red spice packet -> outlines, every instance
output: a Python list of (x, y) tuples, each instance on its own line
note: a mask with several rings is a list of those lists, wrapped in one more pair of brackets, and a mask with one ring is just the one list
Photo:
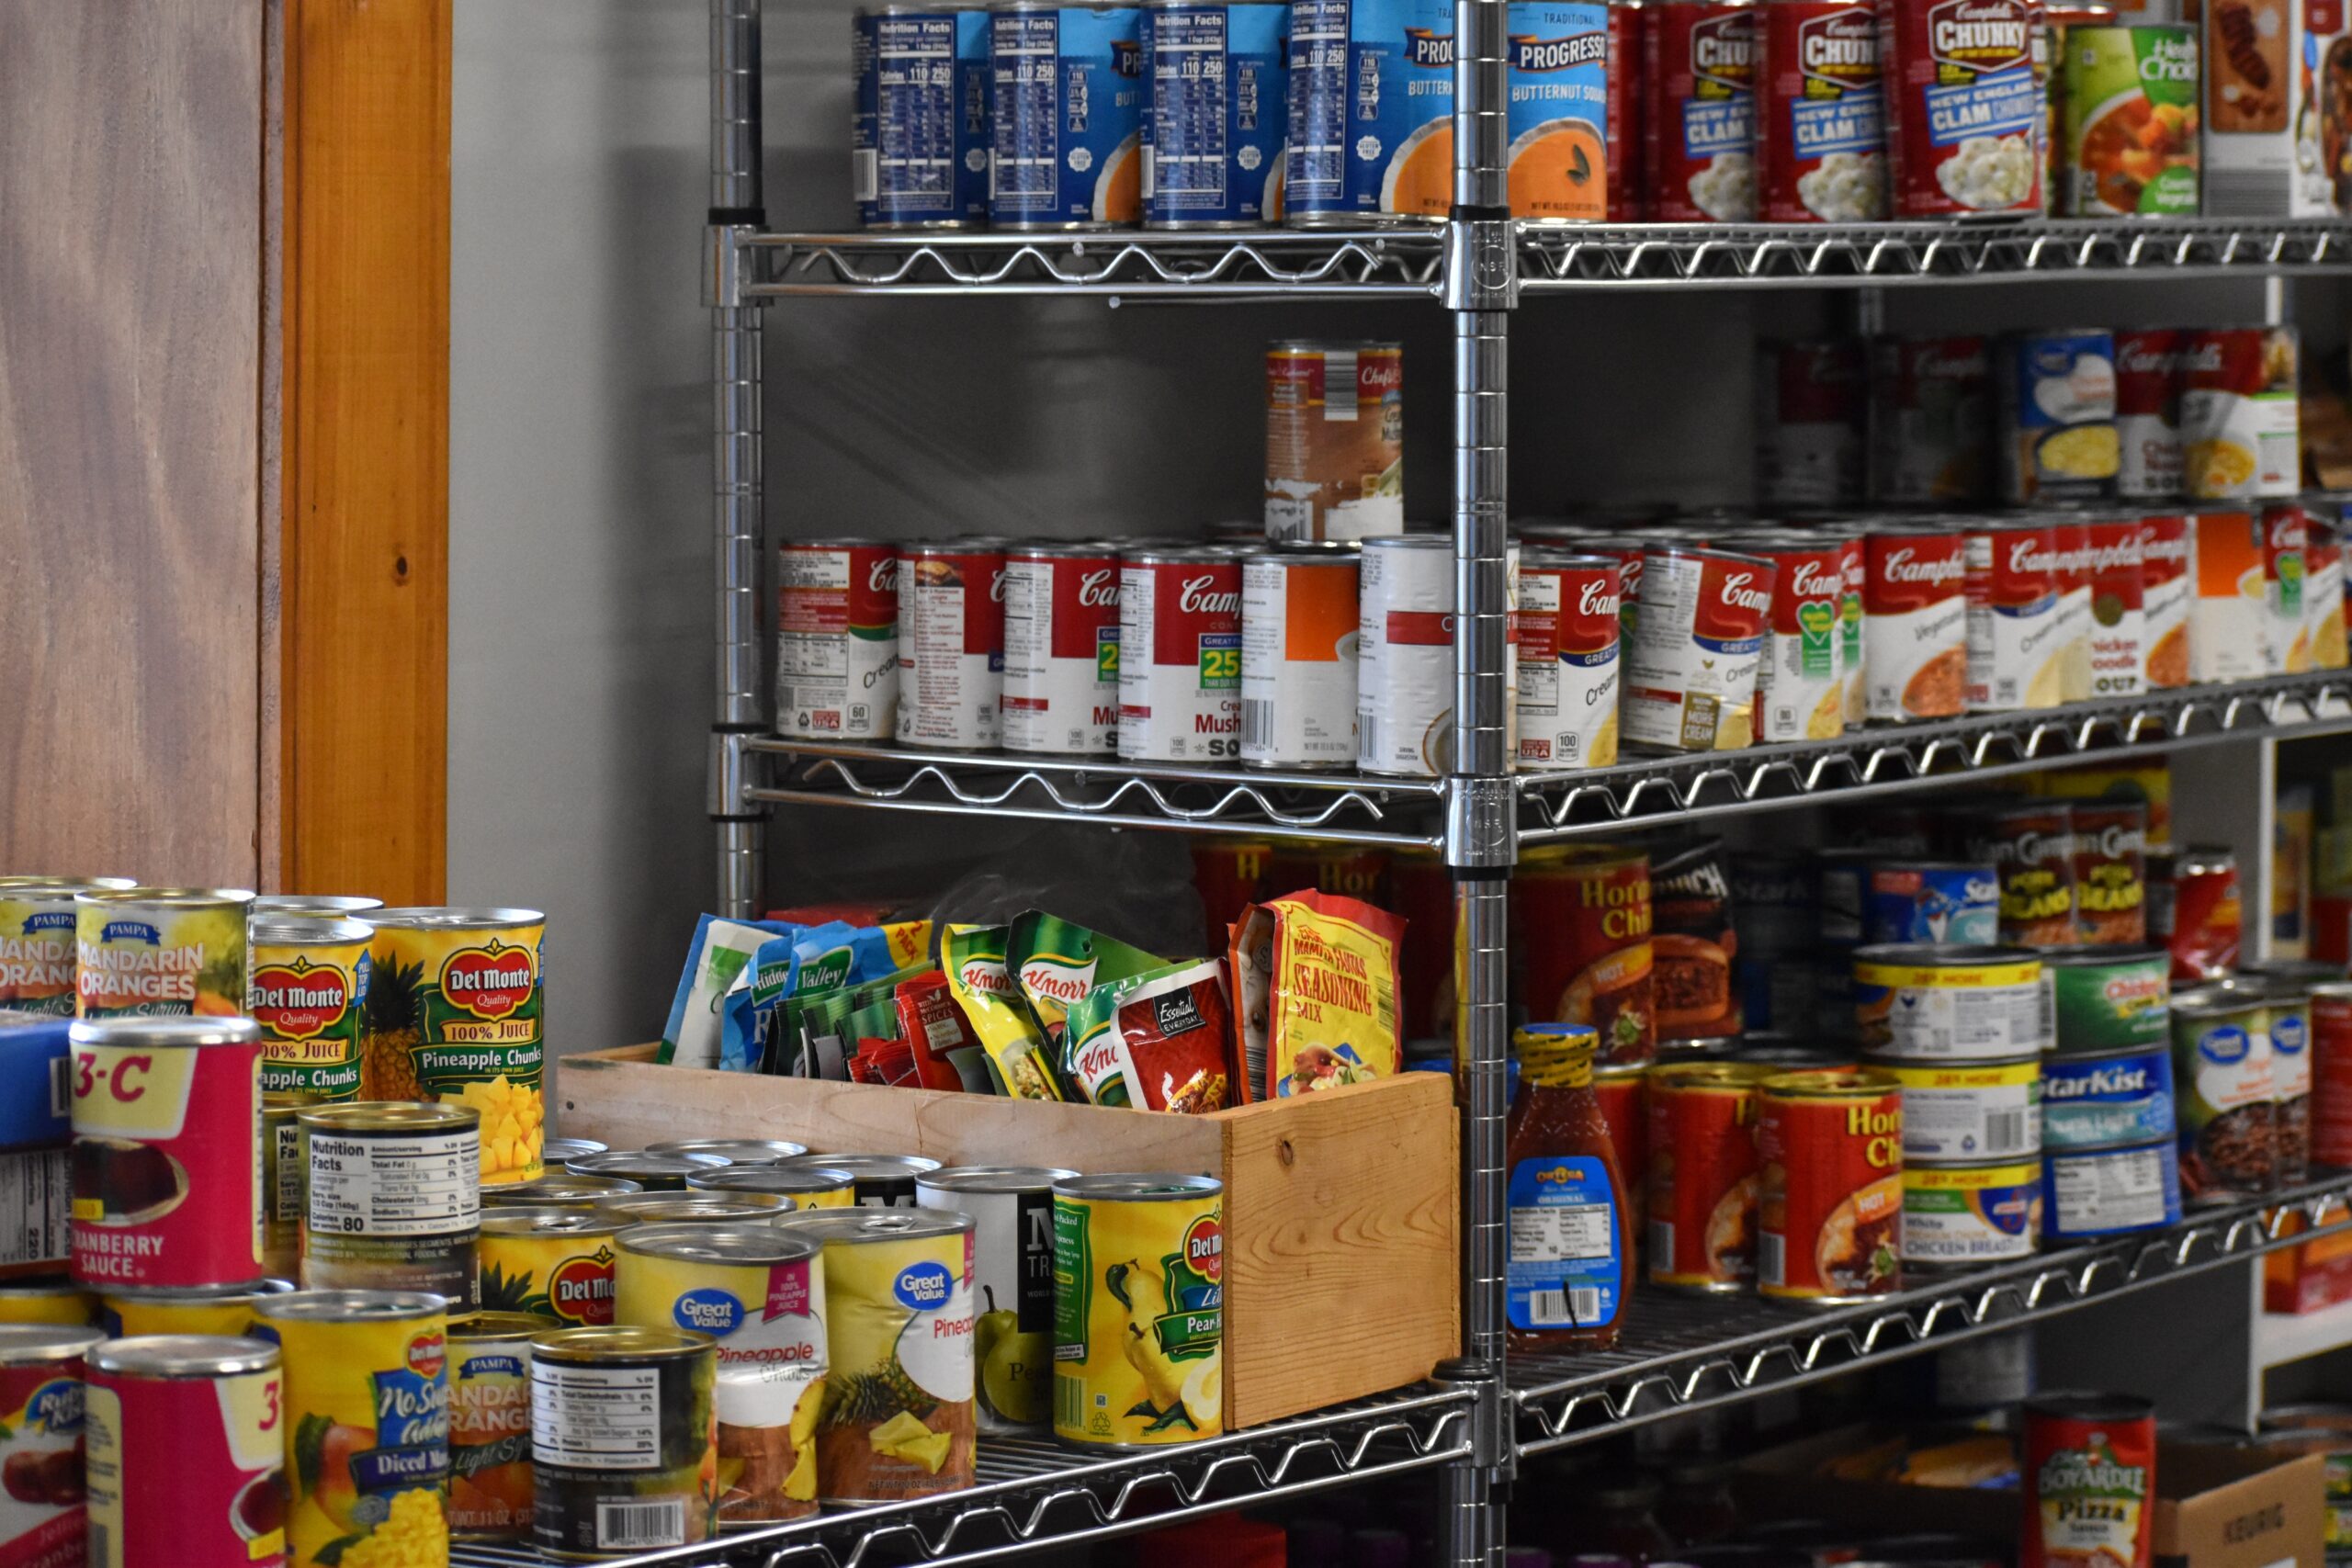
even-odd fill
[(945, 975), (935, 970), (901, 983), (894, 992), (894, 1003), (900, 1028), (900, 1037), (910, 1044), (922, 1086), (941, 1090), (991, 1093), (986, 1071), (985, 1055), (955, 1000)]
[(1403, 919), (1357, 899), (1308, 890), (1248, 908), (1235, 927), (1231, 957), (1240, 1042), (1250, 1080), (1262, 1085), (1269, 1099), (1396, 1075), (1403, 1066), (1398, 954), (1405, 928)]
[(1096, 988), (1069, 1011), (1064, 1039), (1067, 1073), (1093, 1103), (1191, 1114), (1213, 1112), (1241, 1102), (1232, 1051), (1231, 1012), (1218, 960), (1205, 959), (1164, 967)]

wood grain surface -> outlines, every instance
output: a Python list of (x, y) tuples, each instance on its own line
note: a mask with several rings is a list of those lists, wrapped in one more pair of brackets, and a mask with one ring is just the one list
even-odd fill
[(156, 882), (250, 885), (257, 873), (257, 681), (263, 24), (261, 0), (0, 0), (0, 655), (9, 673), (0, 709), (0, 870), (132, 875)]

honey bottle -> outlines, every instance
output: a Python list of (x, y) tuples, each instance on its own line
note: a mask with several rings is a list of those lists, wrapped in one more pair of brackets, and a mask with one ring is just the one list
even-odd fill
[(1616, 1342), (1629, 1301), (1634, 1254), (1626, 1186), (1591, 1078), (1599, 1037), (1589, 1026), (1552, 1024), (1519, 1030), (1512, 1041), (1521, 1073), (1507, 1122), (1508, 1237), (1507, 1297), (1508, 1345), (1514, 1351), (1554, 1352), (1606, 1348)]

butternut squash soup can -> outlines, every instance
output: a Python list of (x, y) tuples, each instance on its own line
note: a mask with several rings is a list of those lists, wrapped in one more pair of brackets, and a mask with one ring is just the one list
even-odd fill
[(1901, 1085), (1890, 1073), (1863, 1069), (1852, 1071), (1806, 1071), (1773, 1076), (1761, 1082), (1756, 1139), (1760, 1166), (1758, 1284), (1764, 1296), (1823, 1304), (1866, 1300), (1900, 1290), (1903, 1201), (1903, 1100)]
[(1216, 1178), (1157, 1172), (1074, 1177), (1054, 1183), (1056, 1311), (1053, 1409), (1055, 1436), (1069, 1441), (1106, 1446), (1163, 1446), (1222, 1434), (1224, 1187)]
[(91, 1568), (283, 1568), (288, 1562), (285, 1471), (289, 1443), (280, 1347), (259, 1338), (169, 1335), (107, 1340), (85, 1355), (85, 1411), (87, 1561)]

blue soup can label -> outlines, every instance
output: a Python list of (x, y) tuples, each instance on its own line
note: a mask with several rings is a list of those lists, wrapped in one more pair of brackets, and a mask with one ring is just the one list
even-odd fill
[(2076, 1150), (2140, 1145), (2174, 1138), (2176, 1128), (2170, 1052), (2163, 1046), (2098, 1055), (2051, 1055), (2043, 1062), (2043, 1139), (2050, 1150)]
[(2025, 333), (2007, 344), (2007, 360), (2001, 377), (2003, 499), (2014, 503), (2113, 499), (2120, 466), (2120, 433), (2116, 423), (2115, 349), (2112, 333), (2103, 331)]
[(2181, 1200), (2177, 1159), (2170, 1141), (2131, 1148), (2046, 1154), (2044, 1160), (2043, 1218), (2046, 1236), (2052, 1239), (2087, 1240), (2174, 1225), (2181, 1219)]
[(1453, 0), (1295, 0), (1292, 7), (1286, 202), (1289, 220), (1295, 224), (1332, 226), (1397, 220), (1442, 220), (1450, 209), (1453, 180)]
[(1194, 4), (1185, 0), (1161, 0), (1145, 6), (1141, 19), (1142, 59), (1149, 93), (1143, 125), (1141, 186), (1144, 221), (1150, 227), (1258, 226), (1280, 221), (1288, 113), (1289, 6), (1267, 0), (1231, 4)]
[(1862, 941), (1868, 944), (1927, 942), (1968, 945), (1994, 945), (1998, 939), (1999, 882), (1990, 865), (1897, 863), (1871, 865), (1865, 876)]
[(999, 0), (989, 17), (993, 152), (988, 212), (993, 225), (1013, 228), (1097, 228), (1136, 224), (1141, 217), (1141, 129), (1147, 91), (1137, 6), (1038, 4), (1035, 0)]
[(1508, 163), (1510, 206), (1515, 218), (1599, 221), (1606, 218), (1609, 160), (1617, 153), (1608, 144), (1609, 17), (1605, 5), (1552, 0), (1514, 0), (1509, 8)]
[(856, 75), (853, 146), (854, 193), (863, 225), (872, 228), (976, 226), (985, 220), (991, 140), (988, 14), (978, 6), (888, 6), (856, 14), (853, 44)]

